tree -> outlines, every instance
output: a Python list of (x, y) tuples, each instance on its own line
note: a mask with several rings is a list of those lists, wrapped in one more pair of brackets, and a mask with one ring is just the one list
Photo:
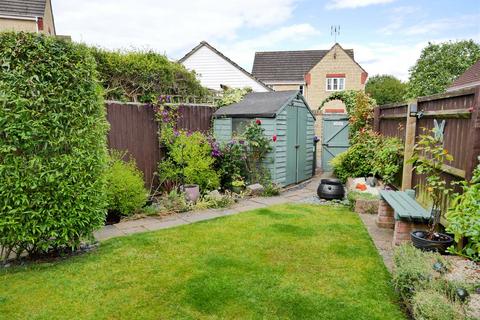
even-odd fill
[(375, 99), (378, 105), (404, 101), (404, 97), (406, 92), (406, 84), (402, 82), (394, 76), (390, 75), (376, 75), (368, 79), (365, 90), (371, 97)]
[(410, 74), (406, 97), (409, 98), (415, 98), (419, 96), (425, 96), (444, 92), (447, 87), (460, 75), (480, 58), (480, 45), (472, 40), (465, 40), (454, 42), (448, 42), (437, 44), (429, 43), (422, 51), (420, 57), (415, 64), (409, 71)]

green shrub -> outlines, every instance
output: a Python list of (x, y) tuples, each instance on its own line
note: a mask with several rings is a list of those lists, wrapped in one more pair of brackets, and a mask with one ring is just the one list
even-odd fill
[(280, 194), (280, 187), (274, 183), (270, 182), (271, 183), (267, 183), (264, 187), (264, 190), (262, 194), (262, 196), (266, 197), (277, 196)]
[(215, 167), (220, 176), (221, 186), (224, 189), (231, 189), (233, 181), (241, 179), (245, 180), (247, 176), (246, 160), (246, 148), (245, 141), (243, 140), (232, 139), (230, 142), (221, 144), (218, 148), (220, 152), (216, 158)]
[(185, 132), (176, 132), (169, 134), (166, 130), (162, 132), (162, 139), (167, 147), (167, 158), (159, 164), (159, 176), (161, 184), (167, 181), (174, 181), (179, 184), (197, 184), (203, 192), (216, 189), (220, 186), (220, 179), (218, 174), (214, 169), (214, 159), (211, 154), (212, 149), (208, 140), (202, 133), (196, 132), (189, 134)]
[(406, 244), (400, 246), (395, 249), (393, 258), (395, 267), (393, 274), (393, 285), (404, 301), (409, 301), (417, 290), (426, 289), (434, 277), (434, 271), (432, 267), (436, 260), (442, 260), (440, 255), (432, 253), (423, 252), (415, 248), (412, 245)]
[(195, 205), (195, 209), (202, 210), (202, 209), (215, 208), (225, 208), (229, 207), (234, 204), (236, 200), (234, 196), (234, 195), (227, 191), (226, 193), (222, 195), (222, 194), (215, 195), (211, 194), (207, 194), (203, 196), (199, 199)]
[(226, 106), (231, 104), (240, 102), (246, 94), (252, 91), (252, 89), (248, 87), (244, 87), (246, 88), (228, 88), (223, 91), (219, 100), (217, 100), (216, 105), (219, 107)]
[(109, 100), (152, 102), (156, 101), (160, 95), (177, 95), (185, 97), (190, 96), (202, 97), (209, 95), (208, 89), (202, 87), (194, 72), (188, 71), (182, 64), (170, 61), (166, 56), (150, 51), (134, 51), (130, 52), (108, 51), (96, 48), (90, 48), (96, 60), (102, 83), (105, 90), (105, 98)]
[(463, 188), (463, 193), (455, 199), (451, 208), (447, 213), (446, 217), (449, 223), (446, 230), (449, 232), (454, 234), (455, 240), (458, 243), (464, 237), (467, 241), (466, 245), (459, 249), (456, 245), (453, 246), (448, 250), (453, 253), (465, 256), (475, 261), (480, 261), (480, 165), (478, 165), (473, 174), (473, 177), (470, 183), (464, 183)]
[(462, 307), (457, 303), (450, 301), (446, 296), (439, 292), (432, 289), (418, 291), (413, 297), (412, 302), (414, 320), (460, 320), (465, 319), (464, 313)]
[(104, 171), (106, 164), (106, 134), (108, 126), (94, 60), (87, 48), (81, 45), (31, 33), (0, 33), (0, 161), (0, 244), (5, 258), (12, 250), (18, 254), (25, 252), (38, 253), (62, 247), (77, 248), (82, 239), (91, 237), (93, 231), (102, 225), (105, 217)]
[(365, 130), (358, 133), (351, 141), (351, 145), (345, 152), (341, 153), (335, 157), (330, 162), (333, 168), (335, 175), (344, 182), (350, 177), (362, 177), (370, 175), (374, 175), (383, 179), (384, 183), (389, 184), (393, 184), (402, 168), (403, 158), (403, 144), (399, 139), (390, 137), (384, 137), (370, 130)]
[(108, 205), (107, 208), (113, 211), (117, 211), (124, 216), (129, 216), (140, 210), (146, 203), (148, 196), (148, 191), (144, 188), (143, 174), (136, 166), (136, 162), (132, 159), (128, 161), (123, 161), (124, 154), (116, 152), (112, 152), (109, 163), (109, 166), (106, 172), (106, 189)]
[(172, 190), (164, 195), (158, 199), (158, 212), (162, 214), (167, 214), (185, 212), (191, 210), (191, 204), (187, 202), (186, 198), (184, 193), (176, 190)]

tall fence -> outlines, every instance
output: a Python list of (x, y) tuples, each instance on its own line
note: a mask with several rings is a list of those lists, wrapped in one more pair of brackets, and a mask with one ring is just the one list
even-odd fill
[[(107, 104), (107, 118), (110, 124), (110, 130), (108, 136), (108, 145), (110, 149), (114, 149), (126, 151), (130, 157), (134, 158), (139, 169), (143, 172), (146, 186), (148, 189), (154, 182), (157, 168), (164, 155), (162, 150), (159, 145), (158, 132), (159, 127), (155, 119), (155, 113), (152, 106), (147, 104), (129, 103), (125, 103), (110, 101)], [(206, 132), (210, 130), (212, 116), (215, 110), (211, 105), (182, 105), (178, 107), (179, 117), (177, 124), (177, 128), (192, 131), (199, 131)]]
[[(477, 158), (480, 154), (480, 85), (471, 89), (456, 91), (417, 99), (415, 103), (409, 104), (393, 104), (376, 107), (374, 115), (374, 130), (386, 136), (397, 137), (405, 141), (405, 161), (412, 156), (414, 144), (418, 142), (420, 136), (424, 131), (434, 128), (434, 119), (439, 123), (445, 120), (444, 135), (444, 147), (453, 156), (454, 160), (442, 166), (443, 175), (447, 182), (470, 179), (473, 171), (478, 162)], [(410, 188), (416, 186), (418, 199), (425, 204), (428, 200), (428, 194), (424, 188), (424, 177), (413, 172), (411, 164), (404, 162), (404, 170), (402, 180), (402, 189)], [(417, 117), (409, 116), (411, 106), (417, 104)]]

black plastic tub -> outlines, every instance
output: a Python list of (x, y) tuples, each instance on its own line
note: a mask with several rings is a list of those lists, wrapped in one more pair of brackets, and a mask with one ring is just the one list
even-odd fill
[(345, 191), (343, 185), (340, 180), (336, 179), (321, 179), (321, 183), (319, 185), (317, 190), (317, 194), (320, 198), (329, 200), (338, 199), (343, 199), (345, 195)]
[(453, 238), (446, 234), (438, 233), (440, 239), (435, 239), (431, 240), (427, 239), (426, 240), (427, 232), (423, 231), (411, 231), (411, 237), (412, 243), (415, 247), (424, 251), (435, 251), (441, 253), (445, 253), (446, 249), (453, 244)]

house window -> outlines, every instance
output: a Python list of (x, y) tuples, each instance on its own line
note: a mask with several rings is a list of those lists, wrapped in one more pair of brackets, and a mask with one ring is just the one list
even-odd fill
[(301, 94), (304, 95), (304, 85), (300, 85), (299, 88)]
[(329, 91), (341, 91), (345, 89), (345, 78), (330, 78), (330, 77), (326, 79), (326, 90)]
[(232, 118), (232, 132), (233, 136), (238, 135), (242, 135), (244, 132), (247, 126), (252, 120), (253, 119), (243, 118)]

